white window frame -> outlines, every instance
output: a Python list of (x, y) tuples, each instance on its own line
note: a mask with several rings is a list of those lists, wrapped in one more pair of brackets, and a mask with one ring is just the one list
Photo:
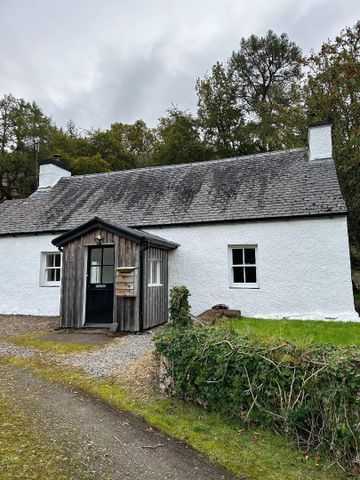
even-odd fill
[[(155, 287), (162, 286), (161, 279), (161, 261), (156, 259), (150, 259), (149, 262), (149, 274), (148, 278), (149, 278), (148, 286), (151, 287)], [(153, 278), (153, 273), (154, 271), (153, 266), (156, 265), (156, 279)]]
[[(229, 245), (228, 248), (229, 282), (230, 288), (251, 289), (259, 289), (259, 276), (258, 253), (258, 245), (254, 244), (240, 244), (238, 245)], [(246, 265), (244, 262), (242, 265), (238, 264), (233, 265), (232, 253), (233, 249), (250, 249), (250, 248), (255, 250), (255, 263), (247, 266), (252, 266), (256, 268), (256, 277), (257, 281), (255, 282), (241, 283), (237, 283), (233, 281), (233, 267), (240, 266), (245, 267)], [(243, 258), (243, 263), (245, 260)]]
[[(40, 286), (45, 287), (59, 287), (61, 284), (62, 257), (62, 254), (58, 251), (49, 251), (45, 252), (41, 252), (40, 269)], [(47, 256), (49, 255), (60, 255), (60, 266), (58, 267), (47, 267)], [(48, 269), (60, 270), (60, 280), (58, 281), (49, 281), (48, 282), (46, 273)]]

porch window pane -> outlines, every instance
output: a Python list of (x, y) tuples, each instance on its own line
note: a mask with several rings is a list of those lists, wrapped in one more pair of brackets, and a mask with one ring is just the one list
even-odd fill
[(101, 267), (99, 266), (92, 266), (90, 269), (90, 283), (95, 284), (101, 283)]
[(113, 283), (114, 281), (114, 270), (113, 266), (104, 266), (103, 268), (102, 283)]
[(160, 271), (160, 261), (156, 260), (150, 260), (149, 265), (149, 279), (148, 285), (155, 285), (157, 286), (161, 284)]
[(54, 263), (55, 267), (60, 267), (61, 261), (61, 256), (57, 254), (53, 256), (55, 257), (54, 258), (55, 262)]
[(102, 250), (101, 248), (95, 248), (91, 250), (91, 265), (94, 266), (99, 265), (101, 264), (101, 260)]
[(103, 255), (103, 265), (114, 265), (114, 248), (104, 248)]

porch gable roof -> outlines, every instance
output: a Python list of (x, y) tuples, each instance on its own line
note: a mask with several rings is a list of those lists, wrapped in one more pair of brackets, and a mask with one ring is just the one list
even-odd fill
[(52, 244), (57, 247), (61, 247), (84, 234), (96, 228), (100, 228), (119, 236), (123, 237), (141, 244), (147, 243), (146, 244), (166, 250), (176, 249), (179, 245), (163, 238), (143, 231), (138, 229), (114, 225), (107, 222), (95, 216), (93, 219), (59, 236), (52, 240)]

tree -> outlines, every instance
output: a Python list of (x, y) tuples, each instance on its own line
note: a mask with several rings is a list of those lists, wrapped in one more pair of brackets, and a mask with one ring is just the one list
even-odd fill
[(90, 156), (72, 158), (68, 159), (67, 163), (71, 170), (72, 174), (78, 175), (98, 173), (107, 172), (111, 171), (109, 164), (98, 154), (94, 154), (96, 155)]
[(278, 36), (270, 30), (265, 37), (250, 36), (248, 39), (242, 38), (239, 50), (233, 52), (226, 64), (217, 63), (212, 70), (212, 74), (197, 82), (198, 106), (198, 113), (201, 124), (207, 134), (213, 141), (220, 155), (236, 154), (235, 155), (279, 149), (289, 147), (298, 146), (304, 142), (306, 129), (303, 125), (303, 108), (301, 90), (302, 71), (301, 66), (301, 49), (284, 33)]
[(46, 149), (48, 145), (55, 128), (50, 118), (46, 116), (35, 102), (29, 103), (22, 99), (18, 99), (10, 94), (0, 99), (0, 200), (13, 198), (17, 196), (22, 196), (29, 195), (36, 187), (36, 178), (37, 174), (36, 159), (36, 150), (38, 147)]
[(40, 108), (35, 102), (29, 103), (22, 99), (17, 99), (10, 94), (4, 96), (0, 101), (0, 153), (3, 154), (7, 152), (18, 151), (28, 152), (33, 149), (34, 144), (39, 140), (42, 144), (46, 144), (49, 140), (51, 134), (55, 128), (50, 118), (46, 116)]
[(115, 136), (122, 140), (121, 141), (124, 150), (135, 156), (137, 166), (144, 166), (150, 163), (156, 141), (156, 135), (154, 130), (148, 127), (143, 120), (138, 120), (133, 124), (115, 123), (111, 125), (111, 130)]
[(158, 142), (155, 147), (152, 162), (157, 165), (174, 164), (203, 161), (213, 157), (213, 152), (204, 142), (201, 138), (197, 122), (190, 114), (182, 111), (175, 107), (171, 107), (167, 112), (167, 116), (161, 117), (157, 128)]
[(229, 68), (218, 61), (212, 68), (211, 75), (206, 75), (202, 80), (198, 79), (196, 85), (196, 90), (198, 97), (198, 114), (200, 125), (203, 129), (206, 142), (213, 146), (219, 156), (224, 157), (234, 155), (240, 155), (250, 153), (254, 151), (245, 122), (245, 113), (238, 101), (238, 87), (234, 79), (233, 74)]
[(27, 153), (14, 151), (10, 153), (0, 154), (0, 201), (21, 197), (25, 197), (31, 194), (36, 189), (36, 171), (35, 158), (28, 155)]
[(95, 155), (98, 154), (105, 160), (112, 170), (122, 170), (136, 167), (136, 156), (125, 148), (122, 137), (118, 133), (112, 126), (109, 130), (104, 131), (96, 130), (90, 133), (88, 138), (91, 155)]
[(333, 151), (341, 186), (349, 211), (349, 226), (351, 242), (356, 244), (360, 247), (360, 112), (360, 20), (351, 28), (345, 28), (334, 41), (328, 41), (323, 44), (319, 53), (313, 53), (307, 61), (309, 72), (306, 88), (306, 103), (309, 117), (315, 119), (330, 120), (333, 124)]

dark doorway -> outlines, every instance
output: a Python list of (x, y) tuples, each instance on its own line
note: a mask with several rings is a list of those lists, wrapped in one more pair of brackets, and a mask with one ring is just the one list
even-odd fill
[(85, 320), (86, 324), (108, 324), (113, 323), (113, 307), (114, 285), (114, 246), (97, 246), (95, 247), (89, 247), (88, 252), (87, 281), (86, 304), (86, 316)]

